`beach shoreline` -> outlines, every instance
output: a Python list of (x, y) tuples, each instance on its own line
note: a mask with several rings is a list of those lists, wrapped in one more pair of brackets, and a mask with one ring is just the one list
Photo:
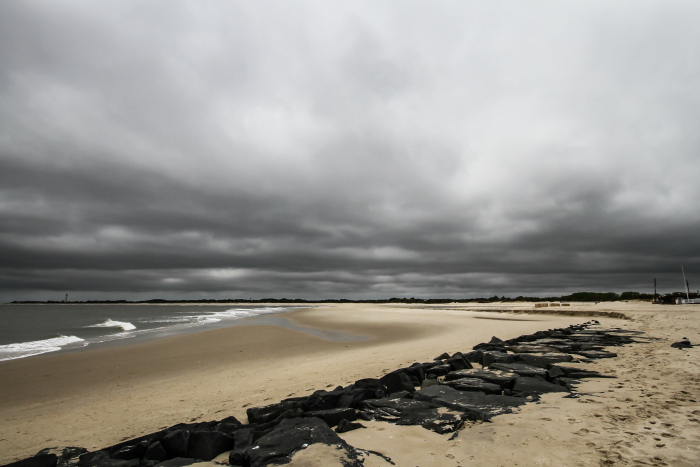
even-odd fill
[[(44, 447), (69, 445), (97, 449), (181, 422), (221, 419), (231, 415), (245, 421), (245, 408), (273, 403), (284, 398), (308, 394), (315, 390), (349, 384), (358, 379), (383, 375), (387, 371), (419, 361), (428, 361), (442, 352), (465, 351), (495, 335), (505, 339), (554, 327), (562, 327), (586, 321), (586, 312), (605, 311), (625, 313), (630, 319), (598, 318), (604, 324), (631, 328), (649, 326), (649, 320), (664, 313), (680, 313), (686, 316), (686, 329), (697, 333), (697, 313), (690, 309), (633, 303), (598, 306), (573, 306), (566, 310), (574, 316), (539, 314), (540, 309), (521, 315), (525, 307), (470, 310), (461, 303), (448, 308), (428, 309), (399, 305), (350, 304), (324, 305), (287, 312), (284, 316), (297, 326), (364, 337), (353, 341), (333, 340), (290, 328), (252, 323), (132, 345), (0, 362), (0, 373), (6, 383), (0, 389), (0, 462), (4, 463), (32, 455)], [(359, 430), (349, 438), (370, 433)], [(672, 323), (665, 323), (670, 338)], [(687, 336), (696, 343), (700, 335)], [(614, 367), (621, 362), (603, 362)], [(504, 315), (505, 310), (519, 314)]]

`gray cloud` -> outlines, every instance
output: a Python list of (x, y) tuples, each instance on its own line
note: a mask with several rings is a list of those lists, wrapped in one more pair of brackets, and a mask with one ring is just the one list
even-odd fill
[(535, 4), (446, 2), (438, 6), (407, 2), (329, 4), (312, 2), (158, 3), (77, 1), (56, 3), (0, 3), (0, 299), (50, 298), (67, 290), (74, 298), (213, 297), (317, 297), (464, 296), (563, 293), (581, 290), (648, 290), (654, 276), (667, 291), (680, 289), (679, 264), (690, 273), (691, 287), (700, 268), (697, 241), (699, 228), (700, 108), (700, 7), (686, 2)]

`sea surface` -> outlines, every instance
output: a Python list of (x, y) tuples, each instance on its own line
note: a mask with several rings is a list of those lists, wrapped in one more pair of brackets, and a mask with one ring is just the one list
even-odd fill
[(126, 304), (91, 304), (11, 305), (0, 305), (0, 361), (29, 357), (51, 352), (69, 351), (90, 346), (101, 346), (135, 342), (223, 327), (237, 324), (241, 319), (286, 312), (300, 307), (252, 305), (161, 305)]

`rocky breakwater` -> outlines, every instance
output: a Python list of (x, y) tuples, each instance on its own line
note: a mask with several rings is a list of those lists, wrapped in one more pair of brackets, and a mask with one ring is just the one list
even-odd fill
[(285, 399), (277, 403), (247, 410), (248, 423), (242, 423), (234, 417), (208, 422), (181, 424), (93, 452), (80, 448), (44, 449), (35, 456), (7, 465), (15, 467), (180, 467), (213, 459), (233, 466), (256, 467), (288, 463), (296, 452), (317, 444), (328, 446), (344, 466), (361, 466), (369, 455), (380, 456), (392, 464), (390, 459), (380, 453), (353, 448), (337, 434), (363, 428), (362, 421), (378, 420), (401, 425), (418, 425), (441, 434), (456, 434), (466, 423), (489, 420), (539, 398), (540, 394), (555, 392), (568, 393), (565, 397), (576, 397), (576, 385), (580, 379), (607, 377), (594, 371), (572, 364), (617, 356), (607, 348), (635, 343), (634, 332), (617, 329), (602, 329), (596, 320), (566, 328), (541, 331), (505, 341), (494, 337), (487, 343), (479, 344), (469, 351), (441, 355), (433, 360), (398, 369), (379, 378), (362, 379), (346, 387), (339, 386), (332, 391), (320, 390), (308, 396)]

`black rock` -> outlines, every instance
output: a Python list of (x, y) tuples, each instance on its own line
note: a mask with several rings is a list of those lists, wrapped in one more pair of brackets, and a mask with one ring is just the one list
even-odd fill
[(545, 377), (547, 374), (547, 370), (522, 363), (516, 363), (495, 363), (489, 366), (489, 369), (493, 369), (515, 373), (521, 376), (540, 376)]
[(526, 353), (521, 354), (516, 354), (515, 357), (516, 361), (524, 363), (531, 366), (547, 369), (553, 364), (565, 362), (570, 362), (573, 360), (573, 356), (565, 353), (546, 353), (542, 354)]
[(424, 388), (435, 385), (439, 385), (440, 384), (438, 380), (436, 379), (425, 379), (422, 384), (420, 388)]
[(338, 433), (343, 433), (355, 430), (356, 429), (365, 428), (365, 426), (358, 422), (354, 422), (343, 419), (339, 423), (335, 430), (337, 434)]
[(402, 391), (407, 391), (410, 393), (414, 393), (415, 389), (409, 377), (405, 373), (401, 372), (392, 372), (379, 379), (386, 387), (389, 394)]
[(435, 361), (442, 360), (449, 358), (450, 356), (449, 354), (445, 352), (434, 359)]
[(89, 452), (80, 455), (77, 466), (81, 467), (85, 466), (86, 467), (94, 465), (102, 461), (109, 460), (110, 458), (109, 453), (105, 450)]
[(486, 394), (502, 394), (503, 389), (500, 385), (487, 382), (482, 379), (474, 378), (463, 378), (445, 382), (444, 384), (460, 391), (473, 391), (482, 392)]
[(331, 445), (348, 446), (323, 420), (316, 418), (299, 418), (297, 419), (285, 419), (270, 433), (262, 437), (252, 446), (245, 451), (245, 460), (250, 467), (259, 467), (274, 464), (288, 463), (295, 452), (316, 443)]
[(551, 383), (541, 378), (523, 377), (517, 377), (513, 390), (513, 394), (523, 396), (554, 392), (569, 392), (569, 390), (563, 386)]
[(482, 351), (478, 350), (474, 350), (464, 354), (465, 359), (471, 363), (480, 363), (481, 361), (481, 357)]
[(158, 467), (182, 467), (190, 465), (196, 463), (203, 461), (199, 459), (178, 457), (172, 459), (161, 462), (155, 465)]
[(167, 459), (167, 454), (160, 442), (156, 441), (149, 446), (143, 456), (143, 460), (151, 460), (161, 462)]
[(452, 366), (448, 364), (440, 364), (432, 367), (427, 370), (426, 378), (427, 376), (431, 374), (438, 377), (443, 376), (454, 370), (453, 369)]
[(507, 346), (506, 349), (507, 350), (514, 353), (519, 353), (523, 354), (528, 353), (548, 353), (555, 352), (558, 350), (550, 346), (542, 345), (537, 345), (529, 344), (525, 345), (521, 344), (519, 345)]
[(454, 412), (442, 412), (438, 409), (421, 409), (423, 410), (412, 411), (403, 415), (395, 423), (398, 425), (419, 425), (426, 429), (434, 431), (440, 434), (451, 433), (456, 431), (464, 424), (464, 415)]
[(276, 419), (289, 408), (289, 404), (281, 403), (276, 403), (265, 406), (248, 408), (246, 411), (249, 423), (261, 424), (270, 422)]
[(190, 433), (188, 457), (209, 461), (224, 452), (234, 449), (234, 438), (224, 433), (216, 431), (194, 431)]
[(472, 369), (470, 370), (462, 370), (449, 373), (445, 377), (445, 381), (450, 381), (465, 378), (478, 378), (490, 383), (498, 385), (504, 389), (510, 389), (515, 384), (515, 380), (518, 375), (512, 372), (487, 369)]
[(190, 432), (187, 430), (176, 430), (166, 435), (160, 442), (163, 448), (165, 449), (168, 459), (179, 457), (186, 458), (188, 452), (190, 436)]
[(338, 425), (342, 420), (353, 421), (357, 419), (357, 415), (354, 409), (350, 408), (335, 408), (337, 409), (332, 409), (308, 412), (304, 416), (311, 417), (316, 417), (321, 419), (327, 423), (331, 427)]
[(38, 454), (33, 457), (28, 458), (10, 463), (5, 465), (4, 467), (57, 467), (58, 457), (56, 454)]
[(583, 356), (587, 358), (595, 359), (602, 358), (612, 358), (617, 357), (617, 354), (612, 352), (599, 350), (582, 351), (577, 351), (576, 353)]
[(444, 385), (433, 386), (414, 392), (414, 400), (419, 401), (424, 401), (443, 406), (464, 413), (469, 420), (488, 420), (494, 416), (511, 412), (512, 408), (525, 404), (525, 399), (521, 398), (498, 395), (486, 395), (480, 392), (459, 391)]
[(685, 339), (684, 340), (671, 344), (671, 347), (681, 349), (691, 348), (693, 347), (690, 342), (689, 340)]
[(483, 366), (487, 367), (494, 363), (511, 363), (515, 362), (515, 356), (499, 350), (494, 351), (485, 351), (481, 353), (481, 359), (479, 363)]
[(450, 365), (453, 370), (458, 370), (469, 369), (473, 368), (471, 364), (463, 357), (461, 353), (447, 359), (446, 362)]
[(143, 457), (150, 443), (146, 439), (140, 442), (133, 445), (127, 445), (112, 453), (111, 456), (114, 459), (128, 460), (131, 459), (139, 459)]
[(78, 461), (79, 456), (87, 452), (87, 449), (80, 447), (53, 447), (51, 448), (45, 448), (39, 451), (35, 456), (50, 454), (55, 454), (58, 458), (57, 467), (73, 467)]
[(352, 386), (359, 389), (377, 389), (387, 390), (383, 384), (379, 379), (373, 378), (364, 378), (366, 379), (361, 379), (355, 382)]
[(253, 439), (253, 429), (249, 427), (248, 428), (244, 428), (235, 432), (233, 437), (234, 439), (234, 448), (229, 455), (229, 464), (236, 466), (240, 466), (244, 465), (245, 451), (252, 445)]

